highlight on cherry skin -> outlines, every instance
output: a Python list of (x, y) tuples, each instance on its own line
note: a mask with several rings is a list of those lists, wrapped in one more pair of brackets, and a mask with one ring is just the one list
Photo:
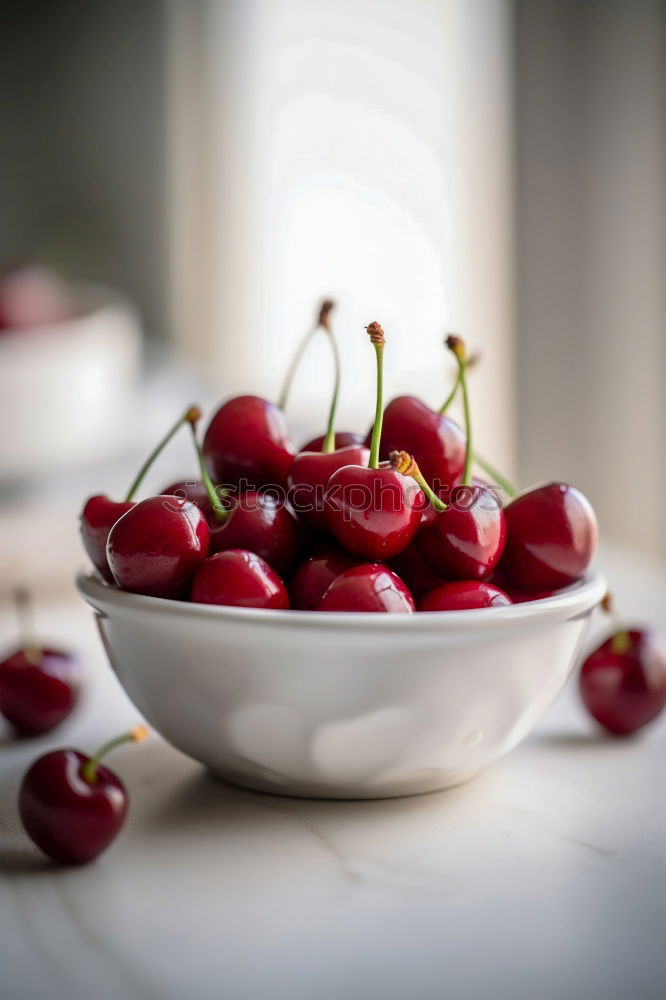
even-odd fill
[(26, 833), (43, 853), (61, 864), (78, 865), (90, 862), (110, 846), (125, 822), (129, 803), (127, 791), (121, 779), (101, 761), (114, 749), (125, 743), (141, 743), (149, 734), (145, 726), (139, 725), (132, 730), (108, 741), (92, 757), (74, 748), (52, 750), (37, 759), (24, 775), (19, 792), (19, 814)]

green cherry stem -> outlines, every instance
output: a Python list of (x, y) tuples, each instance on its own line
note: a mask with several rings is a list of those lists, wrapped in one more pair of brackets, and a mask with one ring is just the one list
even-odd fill
[(613, 620), (616, 630), (610, 641), (610, 651), (614, 654), (619, 655), (626, 654), (629, 650), (631, 646), (631, 636), (617, 613), (611, 592), (607, 592), (601, 603), (601, 607), (603, 611), (610, 615)]
[(458, 371), (451, 390), (438, 411), (439, 416), (444, 416), (452, 404), (456, 396), (461, 384), (460, 369)]
[(174, 436), (181, 427), (186, 423), (193, 425), (201, 418), (201, 410), (195, 406), (191, 406), (187, 410), (170, 429), (157, 445), (152, 451), (139, 470), (125, 498), (125, 502), (131, 502), (142, 481), (152, 464), (161, 452)]
[(321, 304), (315, 324), (304, 336), (294, 353), (284, 380), (277, 405), (283, 412), (286, 407), (294, 378), (299, 365), (308, 346), (319, 330), (327, 326), (328, 315), (335, 305), (331, 300), (324, 300)]
[(191, 430), (194, 447), (196, 452), (202, 481), (205, 487), (208, 498), (214, 513), (215, 518), (220, 524), (224, 524), (228, 519), (232, 510), (223, 509), (220, 504), (220, 498), (208, 472), (201, 447), (197, 438), (195, 423), (191, 423)]
[(382, 430), (383, 416), (383, 352), (385, 341), (385, 336), (382, 328), (376, 321), (366, 326), (366, 330), (375, 349), (377, 374), (376, 375), (376, 407), (371, 442), (369, 469), (377, 469), (379, 465), (379, 454)]
[(30, 597), (26, 588), (19, 586), (14, 589), (14, 602), (19, 628), (21, 646), (25, 657), (28, 662), (34, 665), (38, 664), (40, 656), (40, 647), (36, 641), (33, 615)]
[(435, 494), (424, 478), (413, 456), (404, 451), (392, 451), (389, 458), (391, 468), (395, 471), (401, 474), (412, 478), (421, 489), (429, 501), (436, 510), (441, 513), (447, 509), (447, 505)]
[(334, 427), (341, 380), (341, 367), (339, 350), (336, 337), (330, 325), (329, 316), (335, 303), (327, 302), (323, 305), (327, 307), (325, 313), (323, 306), (319, 318), (319, 325), (327, 334), (334, 360), (334, 385), (325, 437), (322, 447), (322, 453), (329, 454), (335, 449), (335, 431)]
[(81, 777), (89, 784), (94, 785), (97, 778), (97, 771), (100, 763), (107, 754), (117, 747), (125, 743), (132, 742), (141, 743), (148, 737), (148, 728), (144, 725), (138, 725), (133, 729), (107, 742), (97, 751), (95, 755), (84, 764), (81, 770)]
[(445, 341), (447, 347), (454, 355), (458, 364), (460, 386), (462, 393), (466, 440), (465, 460), (461, 485), (466, 486), (471, 485), (472, 445), (471, 418), (469, 400), (465, 370), (466, 366), (466, 350), (464, 342), (460, 337), (450, 334)]

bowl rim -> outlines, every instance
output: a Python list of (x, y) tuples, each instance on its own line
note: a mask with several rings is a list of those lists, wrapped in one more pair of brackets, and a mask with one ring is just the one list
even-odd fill
[(601, 601), (607, 590), (606, 578), (597, 570), (589, 573), (579, 581), (557, 595), (528, 602), (499, 607), (454, 611), (433, 611), (410, 614), (365, 612), (319, 612), (299, 610), (260, 609), (195, 603), (135, 594), (121, 590), (101, 580), (96, 574), (82, 571), (77, 574), (75, 585), (88, 604), (99, 611), (120, 610), (159, 616), (165, 614), (193, 620), (216, 619), (227, 623), (231, 622), (270, 626), (281, 625), (299, 628), (371, 630), (375, 634), (379, 631), (408, 629), (413, 632), (452, 631), (510, 627), (516, 624), (547, 620), (569, 620), (587, 614)]

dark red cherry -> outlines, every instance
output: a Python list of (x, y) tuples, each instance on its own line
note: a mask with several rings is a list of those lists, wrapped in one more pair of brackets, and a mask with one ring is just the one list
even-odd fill
[(417, 545), (421, 555), (433, 572), (448, 580), (481, 580), (488, 576), (498, 564), (505, 546), (506, 530), (504, 513), (492, 494), (477, 487), (458, 487), (452, 493), (450, 506), (422, 526), (417, 537)]
[(225, 605), (254, 608), (289, 609), (289, 597), (284, 583), (275, 571), (256, 553), (235, 549), (217, 553), (209, 557), (198, 570), (192, 584), (190, 600), (195, 603)]
[(651, 630), (631, 629), (611, 635), (584, 661), (579, 678), (580, 691), (586, 708), (597, 722), (612, 734), (620, 736), (629, 735), (658, 717), (666, 705), (666, 641), (663, 636)]
[[(345, 447), (364, 444), (364, 435), (359, 433), (342, 431), (335, 433), (334, 440), (334, 448), (337, 450)], [(325, 434), (321, 435), (308, 441), (300, 448), (300, 452), (321, 452), (326, 438)]]
[(113, 583), (113, 576), (109, 567), (106, 554), (106, 547), (110, 531), (116, 521), (134, 506), (134, 501), (124, 502), (113, 501), (105, 495), (95, 495), (87, 501), (81, 514), (80, 529), (83, 543), (89, 557), (97, 570), (107, 582)]
[(195, 572), (208, 555), (210, 534), (206, 519), (199, 508), (187, 500), (173, 496), (157, 496), (141, 501), (116, 522), (110, 532), (107, 547), (107, 557), (116, 584), (123, 590), (156, 597), (177, 598), (185, 594)]
[(292, 577), (289, 589), (291, 598), (291, 607), (297, 610), (312, 610), (322, 597), (326, 590), (337, 576), (354, 566), (359, 565), (359, 561), (338, 549), (330, 547), (323, 549), (307, 558), (298, 568)]
[(238, 495), (226, 520), (214, 524), (211, 528), (211, 553), (235, 549), (244, 549), (258, 554), (280, 575), (290, 572), (296, 564), (304, 543), (304, 532), (295, 515), (285, 502), (268, 493), (260, 491), (249, 491)]
[(355, 465), (367, 467), (370, 451), (362, 445), (350, 445), (327, 453), (319, 451), (302, 451), (294, 458), (288, 477), (289, 501), (299, 517), (315, 529), (324, 531), (328, 528), (325, 511), (325, 498), (328, 483), (332, 474), (345, 466)]
[(441, 486), (452, 485), (458, 481), (462, 473), (465, 459), (465, 435), (459, 425), (448, 416), (438, 414), (415, 396), (400, 396), (389, 403), (384, 412), (380, 452), (380, 458), (386, 461), (393, 450), (404, 450), (413, 455), (427, 481), (437, 492)]
[(253, 394), (233, 397), (220, 407), (210, 422), (204, 438), (203, 448), (207, 466), (214, 481), (225, 486), (238, 485), (243, 480), (248, 488), (270, 485), (284, 486), (296, 450), (290, 440), (284, 413), (274, 404)]
[[(404, 580), (415, 598), (419, 598), (429, 591), (446, 582), (443, 578), (433, 572), (421, 553), (418, 546), (418, 532), (417, 537), (409, 546), (390, 561), (391, 568)], [(433, 515), (437, 516), (437, 512), (430, 506)]]
[(351, 568), (342, 573), (335, 578), (313, 609), (317, 611), (338, 612), (370, 612), (411, 613), (415, 608), (413, 597), (402, 580), (386, 566), (376, 563), (364, 563)]
[(19, 649), (0, 662), (0, 712), (21, 735), (36, 735), (50, 731), (69, 715), (77, 701), (80, 689), (81, 671), (79, 662), (73, 655), (65, 651), (44, 647)]
[(588, 500), (575, 488), (566, 484), (554, 482), (526, 492), (513, 499), (505, 509), (507, 540), (501, 564), (502, 573), (518, 589), (541, 591), (563, 588), (581, 578), (587, 570), (596, 551), (598, 532), (595, 514)]
[(412, 482), (389, 468), (370, 469), (354, 465), (343, 467), (330, 477), (326, 491), (325, 514), (328, 528), (342, 547), (352, 554), (375, 561), (390, 559), (408, 547), (418, 530), (425, 501), (422, 493)]
[(197, 406), (191, 406), (175, 423), (158, 443), (143, 464), (131, 485), (124, 501), (120, 502), (113, 501), (105, 495), (95, 495), (86, 502), (80, 517), (80, 530), (84, 547), (94, 566), (106, 581), (113, 583), (113, 576), (109, 567), (106, 552), (106, 547), (110, 530), (119, 518), (134, 506), (134, 497), (152, 464), (181, 427), (188, 423), (194, 428), (202, 413)]
[(107, 744), (92, 758), (75, 749), (62, 749), (49, 752), (34, 762), (24, 776), (19, 793), (19, 810), (22, 823), (28, 835), (43, 852), (58, 862), (68, 864), (82, 864), (90, 862), (107, 848), (121, 829), (127, 813), (128, 799), (124, 785), (115, 773), (98, 762), (113, 747), (128, 740), (140, 741), (145, 738), (146, 729), (141, 725), (130, 733)]
[(445, 583), (430, 591), (419, 601), (418, 610), (423, 612), (430, 611), (453, 611), (506, 606), (513, 604), (508, 595), (498, 588), (486, 582), (472, 581), (456, 581)]

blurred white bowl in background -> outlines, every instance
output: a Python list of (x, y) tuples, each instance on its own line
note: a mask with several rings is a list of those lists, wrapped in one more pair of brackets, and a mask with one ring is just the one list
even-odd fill
[(0, 481), (33, 480), (92, 461), (98, 462), (116, 455), (127, 440), (128, 420), (133, 410), (133, 399), (141, 364), (141, 327), (136, 310), (122, 295), (100, 287), (88, 285), (75, 287), (73, 291), (79, 312), (76, 316), (50, 325), (1, 331), (0, 340), (0, 425), (3, 429), (3, 444), (0, 453)]

